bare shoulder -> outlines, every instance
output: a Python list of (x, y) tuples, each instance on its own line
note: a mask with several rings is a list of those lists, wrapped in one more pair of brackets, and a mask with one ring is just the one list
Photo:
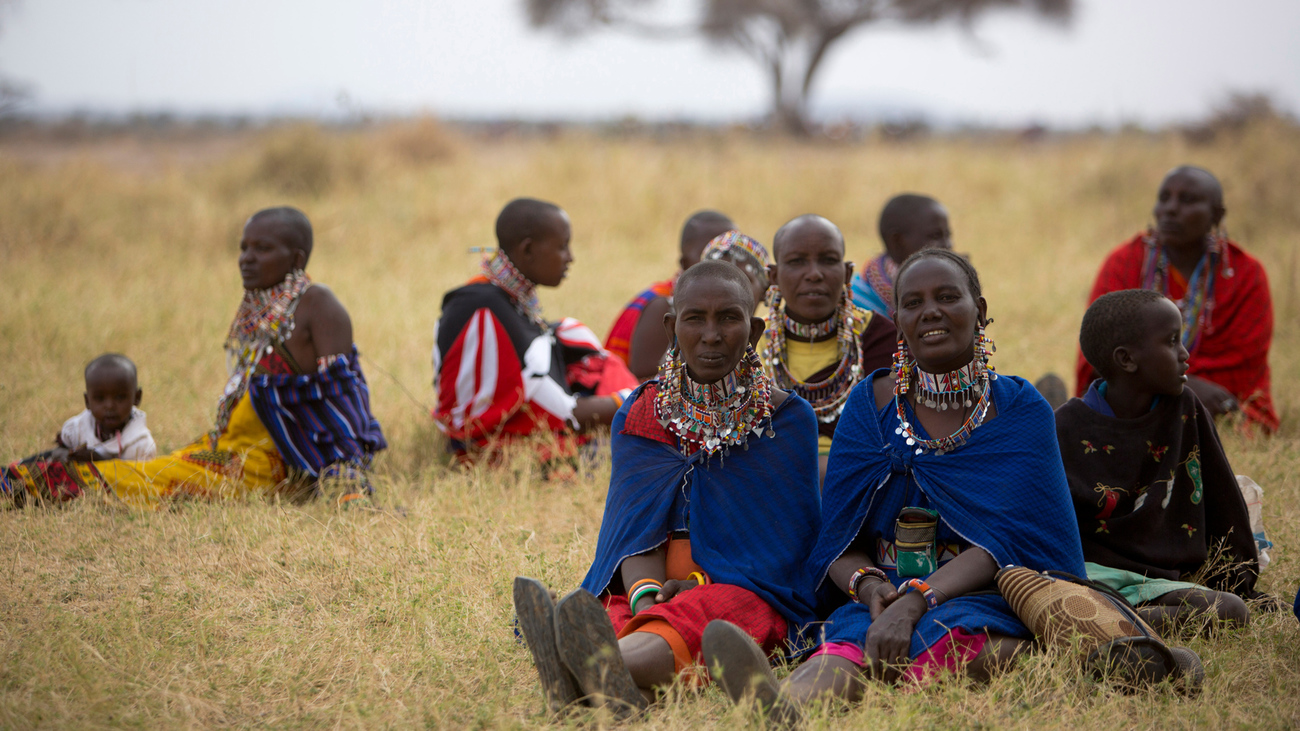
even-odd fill
[(352, 324), (348, 312), (330, 289), (323, 285), (314, 285), (302, 294), (295, 317), (297, 325), (293, 338), (297, 342), (300, 332), (304, 339), (300, 346), (303, 351), (293, 353), (300, 363), (314, 362), (322, 356), (349, 353), (353, 344)]
[(790, 394), (789, 392), (778, 388), (772, 388), (771, 393), (771, 399), (773, 411), (780, 407), (786, 400)]
[(301, 318), (310, 318), (314, 319), (318, 317), (333, 320), (340, 318), (345, 319), (350, 319), (346, 309), (329, 287), (322, 284), (314, 284), (302, 294), (296, 313)]
[(669, 311), (670, 301), (667, 297), (655, 297), (651, 302), (647, 304), (643, 310), (643, 317), (649, 315), (657, 315), (660, 317)]
[(872, 381), (875, 407), (877, 411), (885, 406), (894, 397), (894, 391), (895, 377), (892, 372), (876, 378)]

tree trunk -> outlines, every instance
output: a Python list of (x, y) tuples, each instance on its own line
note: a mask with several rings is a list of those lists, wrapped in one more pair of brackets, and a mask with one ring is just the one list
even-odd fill
[(773, 125), (782, 132), (797, 137), (807, 137), (811, 133), (806, 114), (807, 92), (802, 83), (791, 83), (785, 78), (788, 59), (783, 58), (773, 61), (770, 65), (773, 98), (770, 116)]

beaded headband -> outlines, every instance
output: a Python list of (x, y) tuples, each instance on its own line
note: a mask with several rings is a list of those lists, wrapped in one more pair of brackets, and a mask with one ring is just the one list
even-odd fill
[(735, 230), (731, 230), (712, 239), (702, 252), (700, 260), (721, 259), (734, 252), (742, 252), (752, 258), (757, 271), (750, 272), (765, 286), (768, 280), (767, 268), (771, 263), (770, 257), (765, 247), (758, 241)]

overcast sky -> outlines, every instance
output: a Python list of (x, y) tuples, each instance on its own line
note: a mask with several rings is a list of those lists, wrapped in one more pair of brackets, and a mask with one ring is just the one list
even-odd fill
[[(519, 0), (22, 0), (4, 16), (0, 42), (0, 74), (31, 86), (36, 110), (159, 111), (234, 113), (338, 113), (341, 92), (363, 111), (408, 113), (425, 110), (448, 116), (613, 117), (744, 119), (763, 113), (769, 102), (766, 79), (749, 59), (693, 40), (657, 42), (611, 33), (566, 40), (527, 29)], [(1113, 124), (1129, 121), (1153, 124), (1199, 117), (1229, 89), (1267, 91), (1287, 109), (1300, 112), (1300, 3), (1295, 0), (1079, 0), (1074, 24), (1066, 29), (1013, 14), (991, 15), (977, 24), (978, 45), (951, 26), (921, 30), (876, 25), (853, 34), (830, 54), (813, 93), (817, 104), (834, 109), (902, 108), (922, 111), (940, 119), (1015, 124), (1037, 121), (1056, 125)], [(663, 0), (670, 8), (690, 5), (689, 0)]]

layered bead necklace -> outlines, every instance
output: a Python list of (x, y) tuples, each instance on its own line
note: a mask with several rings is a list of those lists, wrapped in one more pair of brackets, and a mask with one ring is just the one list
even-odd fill
[[(896, 412), (899, 423), (894, 434), (903, 436), (908, 447), (915, 447), (915, 454), (920, 455), (927, 451), (940, 455), (950, 452), (965, 444), (971, 433), (983, 423), (991, 402), (991, 382), (998, 377), (987, 361), (996, 348), (986, 336), (982, 325), (978, 332), (974, 357), (971, 363), (950, 373), (933, 374), (920, 370), (902, 338), (894, 362)], [(914, 385), (917, 391), (917, 404), (941, 411), (960, 408), (973, 409), (960, 428), (948, 436), (937, 439), (925, 439), (920, 437), (907, 417), (905, 406), (905, 395)]]
[(680, 439), (683, 451), (689, 455), (700, 449), (709, 457), (720, 452), (724, 454), (733, 446), (742, 446), (747, 450), (749, 436), (776, 436), (771, 424), (772, 406), (770, 381), (764, 374), (756, 353), (747, 346), (745, 355), (735, 369), (724, 378), (712, 384), (699, 384), (690, 378), (678, 351), (674, 350), (660, 367), (658, 392), (655, 399), (655, 414), (660, 424)]
[(520, 272), (503, 251), (497, 250), (494, 255), (484, 258), (481, 265), (481, 273), (488, 281), (506, 292), (521, 315), (529, 319), (545, 332), (549, 330), (549, 325), (543, 318), (535, 284)]
[[(842, 292), (839, 306), (834, 316), (824, 322), (810, 325), (794, 322), (785, 314), (785, 306), (778, 288), (771, 287), (768, 298), (770, 307), (766, 323), (765, 340), (762, 362), (769, 376), (778, 388), (794, 391), (810, 403), (818, 420), (824, 424), (837, 420), (852, 389), (863, 377), (861, 350), (858, 331), (863, 315), (853, 304), (846, 290)], [(818, 382), (804, 382), (794, 377), (787, 366), (786, 331), (806, 341), (815, 342), (828, 338), (832, 333), (836, 336), (839, 362), (835, 371), (825, 380)]]
[[(1182, 342), (1189, 353), (1194, 352), (1203, 332), (1212, 332), (1211, 315), (1214, 305), (1214, 292), (1220, 261), (1226, 250), (1223, 237), (1216, 232), (1210, 235), (1205, 251), (1188, 282), (1183, 298), (1175, 301), (1183, 317)], [(1169, 296), (1169, 263), (1167, 250), (1157, 243), (1153, 232), (1149, 230), (1144, 236), (1145, 254), (1142, 271), (1142, 287)], [(1229, 266), (1224, 272), (1224, 276), (1232, 277), (1232, 270)]]
[(214, 446), (217, 437), (228, 426), (231, 412), (246, 391), (250, 377), (261, 359), (272, 352), (275, 346), (288, 340), (294, 328), (294, 316), (301, 296), (312, 284), (310, 277), (302, 269), (295, 269), (279, 284), (263, 290), (246, 290), (225, 341), (229, 379), (219, 400), (215, 428), (210, 436)]

